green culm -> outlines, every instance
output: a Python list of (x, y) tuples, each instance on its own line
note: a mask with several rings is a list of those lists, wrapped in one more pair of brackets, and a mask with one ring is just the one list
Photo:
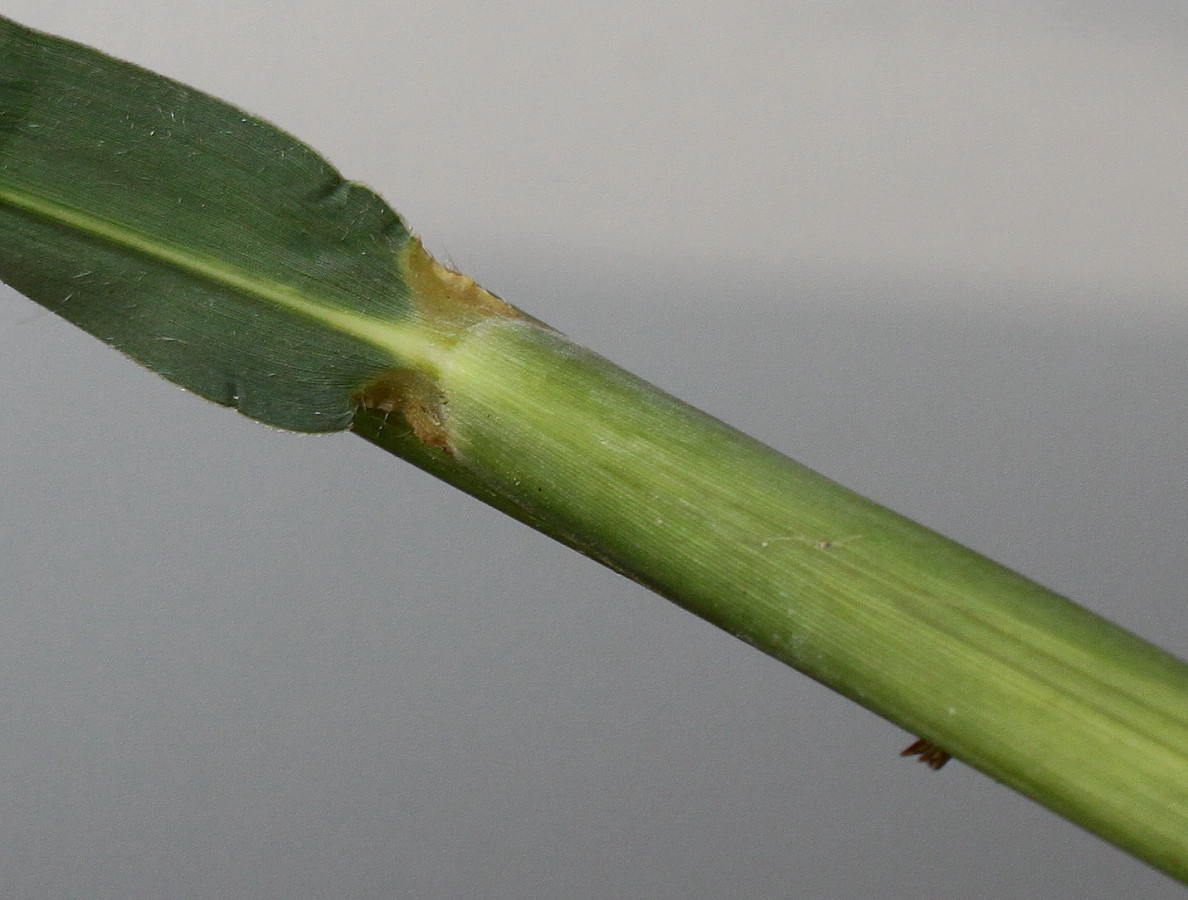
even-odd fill
[(431, 259), (397, 214), (370, 190), (345, 180), (319, 156), (283, 131), (209, 96), (91, 49), (0, 19), (0, 279), (178, 385), (275, 427), (312, 433), (348, 429), (627, 576), (920, 736), (915, 751), (935, 766), (951, 754), (1179, 878), (1188, 880), (1188, 667), (1153, 646), (974, 552), (863, 498), (620, 369)]

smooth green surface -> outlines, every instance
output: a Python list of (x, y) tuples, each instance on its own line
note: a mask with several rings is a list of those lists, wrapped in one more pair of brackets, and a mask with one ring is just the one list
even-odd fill
[[(392, 366), (412, 366), (437, 381), (417, 384), (422, 429), (444, 410), (445, 451), (428, 449), (389, 416), (361, 411), (355, 429), (489, 502), (613, 567), (1180, 877), (1188, 854), (1188, 677), (1181, 663), (1018, 576), (862, 498), (688, 407), (533, 323), (497, 320), (438, 341), (450, 328), (421, 320), (397, 257), (410, 239), (400, 219), (373, 194), (342, 179), (321, 159), (287, 135), (212, 98), (92, 51), (0, 20), (0, 276), (16, 288), (185, 387), (279, 427), (312, 431), (340, 429), (353, 420), (352, 398), (367, 381)], [(433, 407), (430, 388), (445, 394), (441, 411)]]
[[(686, 608), (931, 741), (965, 761), (1179, 877), (1188, 877), (1188, 666), (1054, 593), (828, 480), (548, 331), (524, 323), (494, 322), (476, 328), (456, 347), (440, 381), (448, 399), (452, 456), (410, 454), (423, 466), (521, 518), (657, 590)], [(401, 453), (402, 431), (363, 413), (361, 429), (370, 439)]]
[(403, 222), (374, 192), (347, 181), (308, 147), (271, 125), (200, 92), (75, 43), (33, 31), (0, 17), (0, 279), (181, 386), (274, 426), (303, 431), (336, 431), (350, 423), (352, 391), (393, 362), (392, 344), (406, 346), (399, 336), (375, 335), (394, 320), (407, 319), (409, 303), (395, 257), (409, 237)]

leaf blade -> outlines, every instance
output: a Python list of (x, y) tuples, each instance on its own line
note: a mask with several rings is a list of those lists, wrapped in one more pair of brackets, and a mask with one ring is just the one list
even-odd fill
[(398, 257), (412, 239), (402, 220), (374, 192), (344, 179), (326, 161), (290, 135), (224, 102), (89, 48), (0, 19), (0, 277), (17, 289), (181, 386), (273, 426), (300, 431), (335, 431), (349, 425), (357, 390), (425, 342), (409, 335), (415, 316)]

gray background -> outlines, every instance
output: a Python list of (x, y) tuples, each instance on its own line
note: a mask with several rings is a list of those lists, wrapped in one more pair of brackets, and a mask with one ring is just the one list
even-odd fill
[[(385, 194), (436, 251), (484, 284), (640, 374), (830, 475), (1073, 597), (1181, 655), (1188, 653), (1186, 341), (1188, 330), (1187, 12), (1177, 3), (520, 2), (516, 3), (222, 0), (64, 4), (8, 0), (0, 12), (163, 71), (273, 119)], [(347, 435), (313, 438), (274, 432), (181, 393), (6, 290), (0, 298), (0, 374), (5, 435), (0, 475), (0, 895), (15, 897), (805, 898), (1180, 897), (1172, 882), (958, 763), (937, 774), (895, 757), (910, 736), (650, 594)]]

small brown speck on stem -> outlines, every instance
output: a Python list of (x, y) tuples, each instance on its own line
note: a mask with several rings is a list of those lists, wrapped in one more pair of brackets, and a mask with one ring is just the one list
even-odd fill
[(918, 756), (918, 761), (927, 765), (934, 770), (940, 770), (951, 758), (950, 754), (934, 744), (924, 739), (918, 739), (899, 753), (901, 757)]

